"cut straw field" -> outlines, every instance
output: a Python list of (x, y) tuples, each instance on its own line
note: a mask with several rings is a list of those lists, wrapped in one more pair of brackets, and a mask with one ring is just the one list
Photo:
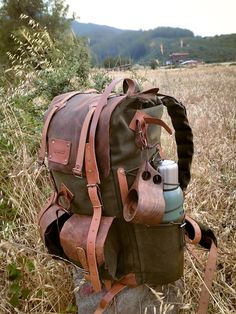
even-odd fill
[[(193, 130), (194, 137), (195, 153), (192, 168), (192, 179), (186, 193), (185, 206), (186, 212), (198, 220), (208, 225), (213, 229), (218, 240), (219, 252), (216, 275), (211, 293), (212, 295), (209, 307), (209, 314), (224, 313), (236, 313), (236, 170), (236, 66), (216, 65), (218, 66), (202, 66), (194, 68), (143, 70), (139, 70), (135, 72), (109, 72), (110, 76), (132, 77), (138, 79), (144, 88), (159, 87), (161, 93), (171, 95), (181, 101), (186, 106), (189, 120)], [(2, 102), (1, 107), (5, 125), (11, 125), (12, 134), (8, 141), (17, 146), (17, 154), (1, 154), (1, 202), (5, 204), (1, 216), (0, 245), (0, 313), (75, 313), (73, 291), (72, 266), (52, 259), (46, 252), (40, 240), (36, 220), (37, 212), (46, 200), (49, 190), (44, 188), (48, 183), (46, 170), (36, 168), (35, 156), (29, 152), (29, 140), (25, 141), (25, 135), (20, 123), (9, 105)], [(183, 281), (184, 285), (182, 313), (195, 313), (202, 283), (203, 268), (186, 249), (185, 259), (186, 263)], [(163, 133), (163, 147), (167, 158), (173, 158), (175, 154), (175, 148), (174, 139)], [(206, 254), (202, 249), (196, 249), (196, 253), (205, 264)], [(170, 124), (169, 118), (165, 115), (166, 122)], [(14, 208), (14, 215), (10, 214)]]

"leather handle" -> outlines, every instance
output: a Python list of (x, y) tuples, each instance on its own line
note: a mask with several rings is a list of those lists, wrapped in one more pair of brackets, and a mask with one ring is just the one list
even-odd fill
[(170, 127), (162, 120), (157, 118), (147, 117), (144, 116), (143, 118), (146, 124), (153, 124), (161, 126), (171, 135), (172, 135), (172, 131)]
[(138, 147), (142, 149), (151, 148), (155, 147), (158, 143), (153, 144), (149, 144), (148, 141), (148, 135), (147, 133), (148, 125), (153, 124), (158, 125), (162, 127), (171, 135), (172, 131), (168, 125), (162, 120), (158, 118), (154, 117), (151, 116), (140, 110), (137, 110), (134, 116), (129, 125), (129, 128), (135, 132), (136, 132), (136, 134), (135, 141)]
[(139, 88), (137, 83), (133, 80), (128, 78), (125, 78), (123, 82), (123, 89), (124, 93), (130, 96), (138, 92), (139, 92)]

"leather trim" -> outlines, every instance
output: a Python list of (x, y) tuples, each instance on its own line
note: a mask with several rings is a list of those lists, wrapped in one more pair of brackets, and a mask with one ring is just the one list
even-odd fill
[(57, 197), (57, 193), (54, 191), (49, 198), (48, 198), (46, 203), (45, 206), (42, 207), (37, 216), (37, 221), (39, 225), (41, 218), (43, 215), (49, 208), (53, 203), (55, 203)]
[(118, 168), (117, 171), (117, 175), (120, 191), (120, 193), (123, 205), (124, 206), (126, 199), (128, 195), (128, 185), (124, 168)]
[(75, 167), (73, 169), (73, 174), (78, 176), (82, 177), (82, 173), (83, 167), (84, 158), (86, 142), (89, 126), (95, 110), (95, 106), (89, 110), (84, 121), (80, 135), (80, 137), (77, 154)]
[(115, 282), (105, 295), (103, 297), (99, 304), (99, 306), (94, 313), (95, 314), (99, 314), (103, 313), (110, 303), (119, 292), (120, 292), (128, 286), (131, 287), (136, 287), (137, 285), (135, 274), (131, 273), (125, 276), (120, 280), (117, 282)]
[(216, 268), (217, 252), (217, 248), (214, 242), (215, 241), (212, 241), (210, 250), (205, 270), (204, 278), (204, 282), (202, 286), (201, 293), (199, 301), (199, 305), (198, 309), (197, 314), (207, 314), (208, 306), (210, 297), (210, 293), (209, 292), (211, 288), (214, 277), (214, 273)]
[(139, 121), (143, 129), (145, 127), (145, 123), (148, 124), (154, 124), (162, 126), (171, 136), (172, 132), (172, 131), (168, 125), (162, 120), (158, 118), (153, 117), (140, 110), (137, 110), (133, 118), (130, 123), (129, 128), (135, 131), (137, 127), (137, 121)]
[(190, 235), (190, 233), (188, 233), (188, 228), (187, 225), (185, 229), (187, 233), (187, 234), (185, 238), (187, 243), (193, 244), (197, 244), (201, 241), (202, 233), (200, 228), (198, 224), (195, 220), (190, 217), (186, 215), (185, 220), (186, 220), (186, 224), (189, 224), (189, 227), (192, 228), (193, 234), (194, 235)]

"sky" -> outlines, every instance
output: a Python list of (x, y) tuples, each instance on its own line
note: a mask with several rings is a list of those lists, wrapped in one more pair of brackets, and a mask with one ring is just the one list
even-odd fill
[(69, 17), (74, 11), (79, 21), (85, 23), (93, 23), (102, 25), (106, 25), (122, 29), (139, 30), (147, 30), (162, 26), (178, 27), (192, 30), (195, 36), (212, 36), (226, 34), (236, 33), (236, 0), (161, 0), (120, 0), (116, 1), (108, 0), (65, 0), (65, 3), (70, 5)]

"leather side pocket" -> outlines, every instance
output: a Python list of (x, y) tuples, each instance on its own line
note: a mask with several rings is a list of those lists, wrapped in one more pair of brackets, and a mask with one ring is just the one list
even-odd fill
[(41, 210), (38, 215), (38, 222), (40, 234), (43, 241), (48, 250), (49, 253), (58, 256), (65, 258), (66, 257), (61, 246), (59, 236), (60, 231), (63, 226), (65, 222), (70, 216), (63, 207), (55, 203), (57, 197), (57, 193), (53, 193), (49, 199), (47, 203)]
[[(87, 242), (88, 234), (92, 218), (91, 216), (77, 214), (73, 214), (64, 224), (60, 233), (60, 242), (64, 252), (67, 257), (74, 262), (78, 263), (86, 271), (88, 271), (87, 252)], [(102, 272), (108, 272), (108, 276), (114, 277), (116, 272), (117, 266), (117, 239), (115, 229), (115, 224), (113, 223), (114, 217), (106, 217), (102, 216), (101, 221), (96, 241), (96, 257), (98, 266)]]

